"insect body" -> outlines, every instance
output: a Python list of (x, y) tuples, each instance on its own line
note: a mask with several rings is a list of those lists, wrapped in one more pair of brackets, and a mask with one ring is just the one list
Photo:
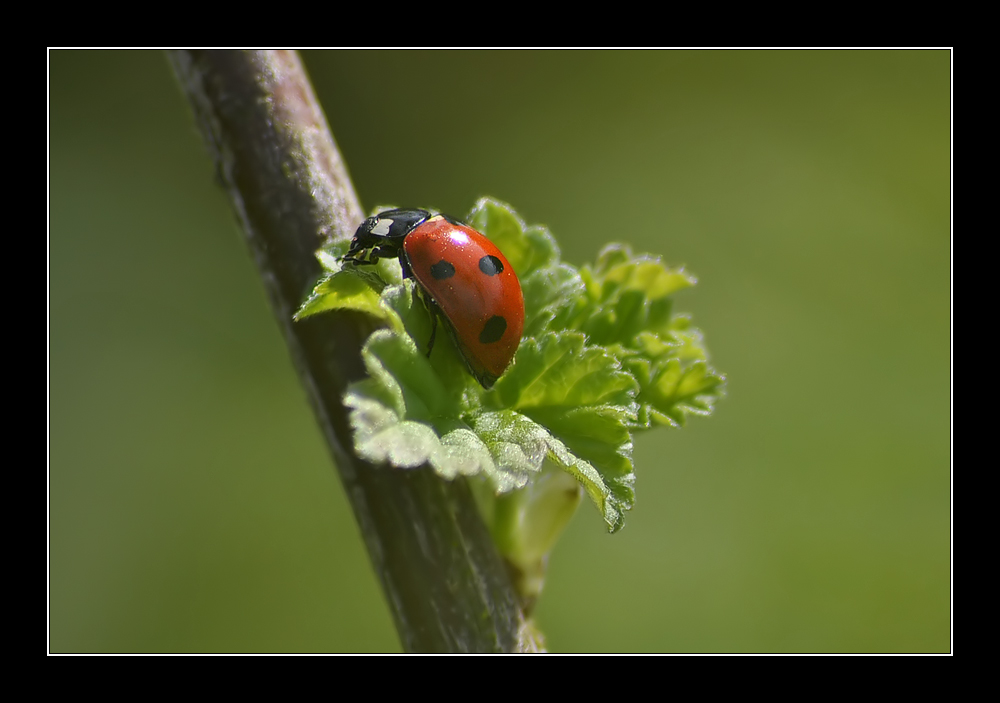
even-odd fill
[[(398, 257), (404, 278), (414, 278), (431, 307), (432, 318), (436, 318), (435, 311), (442, 313), (472, 375), (488, 390), (508, 367), (519, 345), (524, 321), (523, 297), (518, 279), (508, 261), (496, 246), (476, 230), (450, 217), (418, 209), (396, 209), (382, 212), (365, 220), (356, 232), (344, 260), (358, 265), (375, 263), (381, 258)], [(435, 338), (432, 331), (430, 346)]]

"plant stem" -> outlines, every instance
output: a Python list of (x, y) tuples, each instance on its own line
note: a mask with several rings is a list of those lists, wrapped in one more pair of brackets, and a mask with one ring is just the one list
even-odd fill
[(323, 235), (349, 239), (364, 215), (298, 55), (290, 51), (175, 51), (169, 56), (216, 167), (217, 175), (230, 198), (268, 292), (271, 303), (336, 464), (390, 606), (404, 650), (411, 652), (506, 652), (531, 650), (532, 644), (508, 576), (464, 481), (445, 482), (427, 468), (401, 472), (363, 462), (354, 455), (348, 416), (341, 400), (347, 384), (365, 376), (359, 348), (377, 322), (358, 313), (330, 312), (293, 323), (292, 315), (321, 272), (314, 254)]

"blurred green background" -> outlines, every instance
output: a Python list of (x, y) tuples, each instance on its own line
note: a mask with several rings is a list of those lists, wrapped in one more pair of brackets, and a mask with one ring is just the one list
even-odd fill
[[(555, 652), (942, 652), (950, 649), (950, 58), (946, 51), (798, 52), (475, 52), (308, 51), (304, 58), (366, 210), (379, 204), (434, 206), (462, 216), (482, 194), (508, 201), (531, 223), (548, 224), (572, 264), (590, 262), (605, 242), (622, 241), (688, 267), (701, 281), (676, 301), (706, 333), (714, 364), (729, 375), (728, 394), (713, 417), (636, 436), (637, 503), (623, 531), (610, 537), (593, 506), (584, 504), (554, 554), (537, 619)], [(311, 415), (247, 251), (163, 53), (57, 51), (50, 54), (49, 411), (49, 647), (55, 652), (268, 651), (400, 651), (395, 631), (341, 486)]]

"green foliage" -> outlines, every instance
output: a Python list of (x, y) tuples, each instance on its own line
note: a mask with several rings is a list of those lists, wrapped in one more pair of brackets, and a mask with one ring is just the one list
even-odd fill
[[(498, 542), (531, 561), (546, 551), (566, 520), (541, 519), (524, 510), (523, 500), (535, 501), (551, 513), (554, 490), (519, 491), (538, 477), (556, 471), (574, 477), (599, 510), (611, 532), (619, 530), (635, 500), (631, 433), (660, 425), (681, 426), (689, 415), (708, 415), (723, 389), (724, 377), (710, 366), (701, 333), (673, 310), (672, 295), (697, 281), (682, 268), (670, 268), (654, 257), (633, 255), (627, 246), (612, 243), (601, 252), (595, 264), (578, 269), (560, 262), (559, 248), (545, 227), (525, 226), (511, 207), (483, 198), (465, 220), (497, 244), (520, 277), (525, 303), (525, 332), (512, 366), (488, 392), (471, 377), (448, 335), (439, 335), (429, 359), (424, 353), (432, 322), (411, 281), (400, 281), (396, 261), (380, 261), (376, 273), (357, 267), (342, 270), (339, 259), (349, 243), (333, 242), (318, 254), (328, 272), (298, 312), (297, 318), (345, 307), (377, 316), (386, 326), (371, 335), (361, 352), (370, 377), (351, 386), (346, 395), (358, 454), (367, 459), (405, 469), (427, 464), (444, 477), (482, 477), (492, 496), (526, 496), (516, 507), (506, 497), (493, 525)], [(511, 536), (519, 528), (511, 522), (548, 525), (533, 537)], [(541, 481), (573, 499), (572, 482)]]

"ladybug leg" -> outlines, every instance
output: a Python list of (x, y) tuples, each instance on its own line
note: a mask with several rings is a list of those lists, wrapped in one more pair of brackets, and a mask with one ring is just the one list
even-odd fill
[(344, 261), (349, 261), (357, 265), (375, 265), (383, 258), (394, 258), (398, 255), (394, 248), (384, 246), (367, 249), (361, 248), (348, 251), (343, 258)]
[(437, 320), (437, 315), (434, 311), (430, 311), (431, 313), (432, 325), (432, 329), (427, 349), (426, 356), (429, 360), (436, 336)]
[(343, 261), (352, 263), (356, 266), (367, 265), (372, 265), (377, 263), (379, 258), (376, 252), (372, 251), (368, 252), (366, 259), (364, 250), (359, 250), (354, 252), (349, 251), (343, 258)]
[(413, 292), (414, 298), (420, 300), (431, 319), (431, 333), (425, 355), (429, 360), (435, 341), (439, 309), (435, 302), (424, 291), (420, 290), (418, 286), (413, 286)]
[(403, 280), (413, 277), (412, 269), (406, 257), (401, 255), (399, 259), (402, 275)]
[(370, 257), (376, 261), (380, 258), (391, 258), (395, 257), (399, 254), (394, 248), (386, 246), (378, 247), (372, 250)]

